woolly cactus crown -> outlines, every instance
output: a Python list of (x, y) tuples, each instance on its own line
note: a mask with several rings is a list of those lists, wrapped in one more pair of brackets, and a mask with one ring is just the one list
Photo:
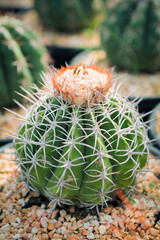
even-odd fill
[(114, 83), (111, 87), (111, 74), (109, 70), (106, 71), (94, 66), (77, 65), (73, 67), (62, 68), (56, 73), (54, 72), (52, 82), (48, 78), (45, 91), (38, 90), (37, 95), (30, 95), (32, 104), (31, 108), (27, 113), (26, 117), (15, 139), (15, 145), (23, 178), (28, 188), (39, 192), (49, 198), (55, 205), (64, 203), (69, 205), (74, 204), (89, 206), (94, 206), (100, 204), (104, 205), (114, 197), (114, 193), (116, 189), (122, 189), (126, 194), (135, 186), (137, 179), (137, 175), (145, 165), (148, 157), (147, 136), (144, 126), (133, 104), (127, 101), (127, 99), (118, 94), (118, 90)]
[(61, 96), (61, 94), (66, 99), (72, 104), (80, 105), (85, 105), (89, 103), (98, 103), (104, 100), (106, 94), (109, 89), (110, 85), (110, 71), (106, 71), (95, 66), (91, 66), (79, 65), (77, 66), (68, 66), (67, 69), (63, 67), (53, 79), (53, 84), (55, 88)]

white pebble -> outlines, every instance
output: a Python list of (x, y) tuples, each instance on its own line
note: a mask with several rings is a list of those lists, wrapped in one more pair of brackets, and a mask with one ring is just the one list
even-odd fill
[(18, 200), (18, 203), (22, 206), (26, 205), (25, 204), (25, 202), (23, 198), (22, 198)]
[(108, 223), (109, 224), (113, 223), (113, 220), (110, 215), (106, 214), (105, 213), (104, 218)]
[(13, 236), (13, 239), (20, 239), (20, 234), (17, 234)]
[(61, 210), (60, 213), (61, 216), (64, 217), (67, 215), (66, 211), (65, 210)]
[(16, 222), (19, 224), (21, 224), (21, 220), (18, 216), (16, 219)]
[(106, 232), (106, 227), (104, 225), (100, 225), (99, 227), (99, 231), (101, 235), (105, 234)]
[(16, 211), (18, 211), (14, 208), (12, 213), (15, 214), (16, 214)]
[(158, 212), (160, 212), (160, 205), (158, 205), (157, 208)]
[(93, 220), (93, 216), (87, 216), (86, 219), (86, 221)]
[(12, 222), (11, 225), (12, 226), (15, 228), (20, 224)]
[(94, 239), (94, 235), (95, 234), (91, 233), (87, 235), (87, 238), (90, 239)]
[(34, 235), (33, 238), (33, 240), (38, 240), (40, 239), (35, 236), (37, 235)]
[(32, 228), (31, 232), (32, 234), (36, 234), (39, 230), (37, 227), (33, 227), (35, 228)]
[(151, 208), (155, 207), (155, 203), (153, 201), (149, 201), (149, 205)]
[(5, 229), (10, 226), (8, 223), (4, 225), (0, 228), (1, 230)]
[(42, 217), (40, 221), (42, 226), (42, 227), (47, 228), (48, 224), (47, 221), (48, 223), (48, 219), (46, 217)]
[(9, 204), (7, 210), (11, 213), (13, 210), (13, 204)]
[(47, 206), (44, 204), (43, 204), (41, 205), (41, 209), (43, 209)]
[(36, 210), (36, 213), (39, 218), (41, 217), (44, 212), (44, 210), (43, 209), (40, 209)]
[(84, 228), (87, 229), (89, 229), (87, 228), (91, 225), (90, 224), (89, 222), (85, 222), (84, 224)]
[(60, 227), (61, 232), (64, 236), (66, 229), (63, 225), (62, 227)]
[(6, 197), (8, 197), (12, 192), (12, 190), (11, 190), (6, 193)]
[(95, 226), (99, 226), (99, 222), (96, 220), (94, 220), (94, 224)]
[(58, 220), (54, 219), (51, 221), (55, 224), (57, 221)]

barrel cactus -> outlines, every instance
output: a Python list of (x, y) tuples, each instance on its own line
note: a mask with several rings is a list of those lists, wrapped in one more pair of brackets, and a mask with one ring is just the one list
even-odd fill
[(34, 4), (35, 8), (39, 15), (41, 20), (45, 26), (46, 27), (51, 28), (55, 28), (56, 30), (68, 32), (77, 31), (86, 27), (88, 27), (92, 25), (95, 19), (96, 14), (98, 9), (104, 4), (102, 0), (94, 1), (96, 0), (74, 0), (70, 1), (62, 0), (56, 1), (58, 0), (34, 0)]
[(35, 33), (27, 29), (25, 25), (19, 20), (12, 17), (1, 17), (0, 20), (0, 106), (5, 106), (12, 105), (14, 98), (21, 101), (22, 97), (18, 96), (14, 91), (20, 91), (19, 85), (27, 86), (31, 86), (34, 83), (40, 86), (41, 79), (40, 72), (44, 70), (44, 65), (42, 59), (42, 57), (45, 51), (43, 46), (39, 43), (37, 37)]
[(32, 105), (29, 111), (15, 138), (15, 145), (17, 158), (23, 178), (28, 188), (43, 194), (55, 204), (63, 204), (89, 206), (105, 205), (106, 202), (114, 198), (116, 189), (121, 189), (124, 193), (128, 193), (135, 185), (137, 180), (137, 175), (146, 164), (148, 157), (147, 137), (144, 125), (138, 113), (132, 103), (118, 93), (118, 89), (113, 82), (111, 72), (94, 66), (76, 65), (72, 66), (63, 67), (57, 72), (54, 71), (52, 81), (47, 80), (46, 89), (37, 92), (37, 97), (33, 96), (31, 100)]
[(159, 32), (160, 24), (160, 0), (123, 0), (120, 1), (110, 9), (108, 9), (107, 18), (103, 23), (101, 29), (101, 43), (106, 52), (111, 65), (117, 66), (120, 69), (126, 69), (137, 72), (152, 72), (160, 70), (160, 30)]

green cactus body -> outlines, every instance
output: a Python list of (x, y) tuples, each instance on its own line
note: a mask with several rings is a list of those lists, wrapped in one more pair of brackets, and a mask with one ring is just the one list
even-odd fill
[(124, 0), (118, 3), (112, 8), (108, 10), (107, 16), (106, 20), (102, 23), (101, 30), (101, 43), (106, 52), (111, 65), (116, 66), (121, 69), (128, 69), (132, 71), (139, 71), (152, 72), (156, 71), (160, 69), (159, 65), (160, 53), (160, 34), (159, 30), (160, 20), (160, 2), (156, 0), (134, 0), (130, 1)]
[(22, 174), (27, 186), (35, 191), (40, 192), (51, 200), (56, 204), (81, 204), (90, 206), (100, 204), (104, 205), (107, 201), (113, 199), (115, 189), (120, 189), (126, 192), (136, 185), (137, 174), (146, 164), (148, 156), (147, 137), (144, 127), (134, 106), (118, 93), (114, 88), (110, 86), (110, 73), (95, 67), (89, 66), (70, 66), (60, 69), (52, 81), (56, 92), (44, 91), (27, 114), (25, 123), (21, 127), (15, 140), (15, 144)]
[(40, 76), (40, 72), (44, 70), (44, 65), (42, 62), (42, 56), (45, 52), (44, 47), (39, 44), (36, 35), (32, 32), (26, 29), (26, 28), (21, 21), (13, 18), (6, 17), (2, 17), (0, 20), (0, 81), (0, 106), (7, 106), (13, 104), (13, 99), (18, 99), (16, 100), (21, 101), (22, 97), (18, 96), (15, 91), (21, 92), (20, 87), (21, 85), (30, 87), (34, 83), (40, 87), (42, 81)]
[[(76, 0), (67, 0), (69, 1), (61, 0), (58, 1), (54, 0), (34, 0), (35, 8), (37, 11), (44, 25), (49, 28), (54, 28), (60, 31), (70, 32), (72, 31), (76, 31), (86, 27), (92, 26), (95, 17), (97, 12), (97, 10), (94, 3), (94, 0), (80, 0), (82, 1)], [(103, 1), (99, 0), (99, 3), (100, 7), (103, 6)]]

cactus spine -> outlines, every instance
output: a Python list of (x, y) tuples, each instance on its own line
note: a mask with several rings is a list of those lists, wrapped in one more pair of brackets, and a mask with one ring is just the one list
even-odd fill
[(14, 98), (20, 101), (21, 97), (18, 98), (18, 95), (14, 91), (20, 91), (19, 85), (22, 85), (26, 87), (32, 85), (34, 83), (39, 86), (41, 81), (40, 72), (44, 70), (44, 65), (42, 61), (42, 57), (45, 51), (43, 46), (38, 43), (37, 37), (35, 33), (28, 30), (23, 24), (20, 20), (14, 18), (6, 17), (2, 17), (0, 20), (0, 106), (5, 106), (12, 105)]
[(107, 54), (109, 60), (112, 66), (116, 66), (122, 69), (128, 69), (132, 71), (139, 71), (152, 72), (156, 71), (160, 69), (159, 61), (160, 57), (160, 33), (159, 29), (160, 23), (160, 1), (154, 0), (133, 0), (129, 1), (127, 0), (123, 0), (118, 2), (114, 7), (108, 10), (107, 18), (103, 23), (101, 29), (101, 43)]
[[(50, 199), (56, 204), (81, 204), (87, 206), (103, 205), (114, 197), (114, 191), (119, 188), (125, 192), (129, 191), (135, 186), (137, 174), (145, 165), (148, 157), (147, 136), (144, 126), (137, 112), (132, 104), (119, 94), (117, 88), (112, 83), (110, 71), (101, 69), (94, 66), (72, 66), (64, 67), (54, 74), (51, 85), (42, 91), (37, 93), (37, 98), (33, 97), (34, 103), (27, 114), (26, 119), (20, 128), (15, 140), (15, 145), (18, 159), (22, 174), (28, 188), (41, 193)], [(53, 84), (53, 90), (50, 89)]]

